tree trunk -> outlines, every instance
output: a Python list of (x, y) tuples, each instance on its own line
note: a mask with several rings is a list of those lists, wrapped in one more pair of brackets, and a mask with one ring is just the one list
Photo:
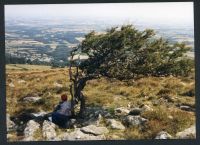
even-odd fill
[(85, 98), (83, 94), (81, 92), (80, 97), (80, 108), (79, 115), (80, 117), (84, 117), (85, 109)]

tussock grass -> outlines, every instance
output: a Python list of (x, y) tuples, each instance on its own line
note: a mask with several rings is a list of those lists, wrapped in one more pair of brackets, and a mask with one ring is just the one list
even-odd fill
[[(88, 81), (82, 93), (86, 96), (86, 105), (90, 106), (107, 108), (108, 112), (112, 115), (114, 115), (114, 109), (118, 107), (137, 107), (146, 104), (153, 108), (155, 111), (146, 111), (142, 113), (143, 117), (149, 120), (143, 127), (132, 127), (128, 128), (124, 131), (118, 131), (110, 129), (110, 133), (107, 135), (107, 139), (113, 138), (120, 139), (148, 139), (155, 138), (156, 134), (161, 131), (164, 130), (173, 135), (178, 132), (183, 130), (191, 125), (195, 123), (195, 116), (194, 112), (188, 112), (180, 110), (177, 106), (182, 105), (187, 105), (195, 109), (195, 91), (194, 74), (188, 77), (151, 77), (141, 78), (134, 80), (130, 80), (127, 82), (119, 81), (115, 79), (101, 78)], [(13, 67), (7, 67), (6, 76), (6, 91), (7, 95), (6, 99), (7, 105), (6, 111), (12, 116), (24, 112), (37, 112), (42, 111), (51, 112), (60, 100), (60, 94), (67, 93), (70, 98), (69, 87), (70, 83), (67, 68), (57, 69), (53, 69), (34, 66), (34, 67), (28, 66), (26, 71), (15, 66)], [(23, 103), (22, 99), (27, 96), (34, 96), (34, 95), (42, 98), (41, 100), (35, 103)], [(62, 85), (62, 87), (55, 86), (55, 83)], [(20, 80), (24, 80), (24, 83), (19, 83)], [(56, 130), (59, 132), (63, 132), (63, 130)], [(8, 85), (12, 83), (14, 87)], [(26, 66), (20, 66), (21, 67), (26, 68)]]

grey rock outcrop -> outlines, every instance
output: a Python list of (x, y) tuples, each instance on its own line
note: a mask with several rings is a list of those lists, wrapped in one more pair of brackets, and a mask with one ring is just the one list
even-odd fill
[(176, 138), (181, 139), (191, 139), (196, 138), (196, 125), (195, 125), (191, 126), (191, 127), (186, 129), (183, 131), (179, 132), (176, 134)]
[(155, 138), (156, 139), (171, 139), (173, 137), (171, 135), (164, 131), (160, 131), (162, 132), (159, 132)]
[(100, 135), (96, 136), (91, 134), (88, 134), (84, 133), (78, 128), (73, 131), (73, 132), (61, 134), (58, 138), (61, 140), (104, 140), (105, 138), (105, 136), (104, 135)]
[(15, 131), (17, 127), (14, 122), (10, 120), (10, 116), (8, 113), (6, 116), (7, 132), (14, 131)]
[(109, 132), (109, 130), (105, 127), (98, 127), (94, 125), (89, 125), (84, 127), (83, 127), (80, 129), (83, 133), (97, 135), (95, 136), (105, 134)]
[(34, 134), (39, 128), (40, 130), (40, 124), (32, 120), (30, 120), (27, 124), (25, 129), (24, 132), (24, 137), (23, 141), (34, 141), (37, 139), (34, 138)]
[(129, 109), (122, 107), (118, 108), (117, 107), (114, 111), (116, 116), (117, 115), (128, 115), (130, 111)]
[(147, 119), (140, 117), (142, 116), (137, 115), (139, 116), (135, 116), (129, 115), (127, 116), (123, 119), (123, 123), (127, 126), (132, 126), (143, 125), (146, 121), (147, 123)]
[(115, 120), (116, 119), (107, 119), (106, 124), (107, 122), (107, 126), (108, 124), (112, 129), (116, 129), (123, 130), (125, 129), (124, 125), (120, 122)]
[(44, 138), (49, 141), (56, 140), (56, 135), (57, 137), (55, 129), (56, 127), (57, 126), (53, 123), (49, 121), (46, 121), (46, 119), (43, 123), (42, 131), (43, 135), (43, 139)]

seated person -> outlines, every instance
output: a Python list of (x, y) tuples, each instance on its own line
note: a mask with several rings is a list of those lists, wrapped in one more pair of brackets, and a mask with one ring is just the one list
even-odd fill
[(62, 94), (64, 95), (61, 95), (61, 103), (60, 101), (59, 105), (57, 105), (53, 113), (52, 114), (52, 122), (56, 124), (61, 127), (65, 128), (68, 120), (70, 119), (71, 115), (71, 103), (72, 102), (68, 101), (68, 98), (66, 94)]

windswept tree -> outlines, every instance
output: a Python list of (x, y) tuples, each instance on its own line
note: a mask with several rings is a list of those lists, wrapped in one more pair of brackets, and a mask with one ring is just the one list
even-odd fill
[[(76, 72), (72, 73), (71, 65), (69, 69), (71, 81), (74, 83), (71, 87), (71, 93), (74, 99), (77, 99), (81, 101), (80, 114), (82, 115), (84, 111), (85, 105), (85, 101), (84, 96), (81, 92), (84, 88), (87, 81), (93, 79), (98, 78), (102, 76), (110, 78), (115, 78), (121, 80), (127, 80), (135, 78), (139, 76), (166, 76), (170, 75), (179, 76), (186, 76), (190, 73), (193, 66), (193, 61), (186, 56), (186, 54), (191, 48), (184, 43), (178, 43), (172, 44), (166, 40), (157, 36), (153, 30), (149, 29), (143, 30), (145, 31), (140, 31), (131, 25), (124, 25), (126, 26), (112, 28), (107, 30), (106, 33), (97, 33), (93, 31), (86, 35), (85, 34), (85, 38), (80, 45), (71, 52), (71, 64), (76, 67)], [(89, 57), (83, 60), (78, 58), (74, 59), (74, 57), (81, 56), (82, 55)]]

